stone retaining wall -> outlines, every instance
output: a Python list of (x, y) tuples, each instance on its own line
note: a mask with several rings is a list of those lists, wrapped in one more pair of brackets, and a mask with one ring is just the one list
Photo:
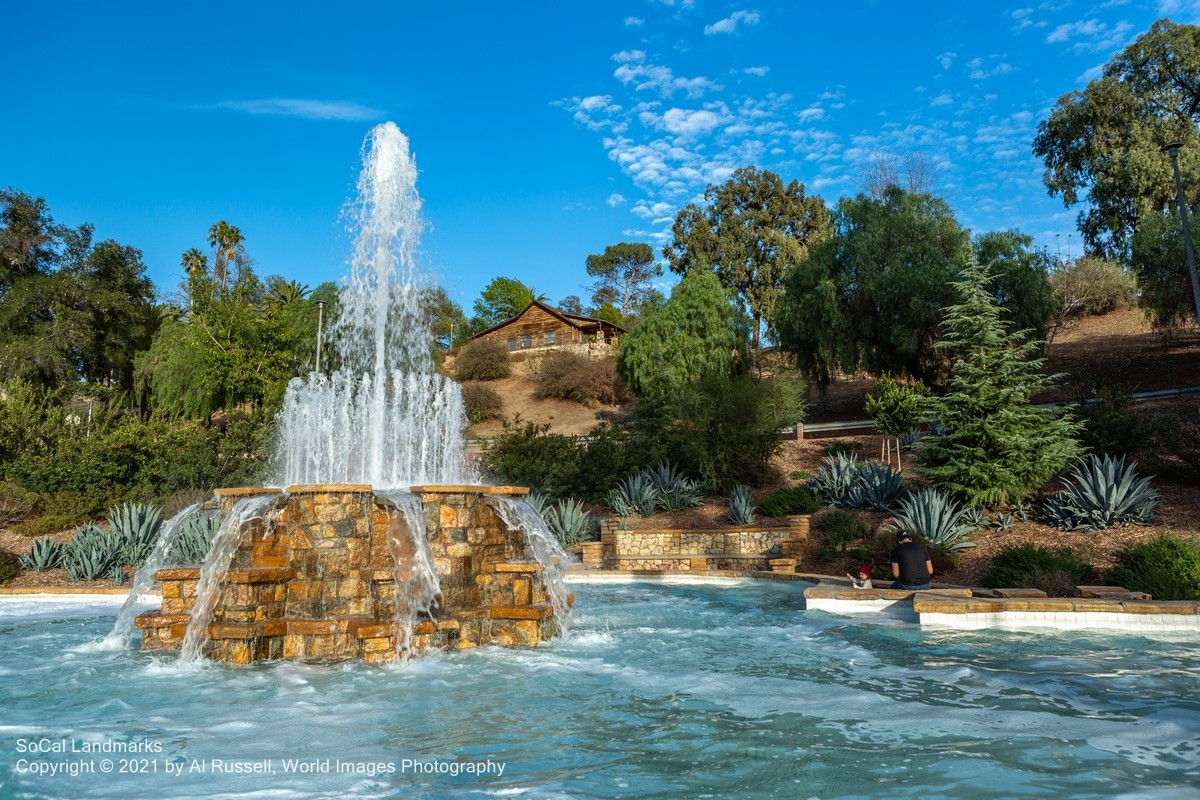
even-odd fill
[[(746, 526), (702, 529), (652, 529), (632, 530), (620, 529), (620, 520), (613, 518), (601, 520), (601, 542), (585, 544), (583, 552), (584, 565), (590, 568), (655, 572), (693, 572), (709, 570), (770, 571), (774, 560), (799, 554), (807, 538), (809, 518), (805, 516), (788, 518), (787, 526), (764, 528)], [(785, 568), (782, 562), (775, 565), (777, 571)]]

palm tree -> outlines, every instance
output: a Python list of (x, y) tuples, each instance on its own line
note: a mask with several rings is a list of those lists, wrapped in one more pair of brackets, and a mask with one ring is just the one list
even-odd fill
[(223, 290), (226, 286), (230, 262), (234, 260), (236, 254), (244, 251), (243, 243), (244, 237), (241, 233), (239, 228), (222, 220), (210, 226), (208, 237), (208, 243), (214, 250), (214, 277), (220, 281)]
[(295, 280), (280, 279), (270, 282), (270, 300), (281, 305), (285, 305), (303, 300), (311, 291), (310, 287)]
[(181, 264), (187, 274), (191, 276), (200, 271), (207, 272), (208, 265), (206, 256), (197, 248), (193, 247), (183, 254)]

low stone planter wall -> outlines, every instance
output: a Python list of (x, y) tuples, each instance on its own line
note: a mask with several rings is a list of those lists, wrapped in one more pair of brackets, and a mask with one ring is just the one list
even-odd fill
[(719, 570), (748, 571), (788, 571), (787, 557), (800, 554), (808, 534), (808, 516), (789, 518), (786, 527), (759, 528), (750, 526), (703, 529), (660, 529), (622, 530), (618, 519), (606, 519), (601, 521), (601, 542), (584, 545), (583, 560), (586, 567), (613, 570), (667, 572), (691, 572)]

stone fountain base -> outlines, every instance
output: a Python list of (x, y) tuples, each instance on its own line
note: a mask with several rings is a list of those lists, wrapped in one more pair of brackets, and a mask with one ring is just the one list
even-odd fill
[[(216, 500), (226, 515), (239, 499), (274, 494), (279, 498), (263, 515), (241, 526), (236, 554), (220, 587), (202, 655), (217, 661), (239, 664), (282, 659), (392, 661), (405, 639), (396, 621), (397, 581), (407, 582), (411, 561), (397, 568), (397, 555), (413, 549), (405, 518), (393, 502), (365, 485), (312, 485), (275, 489), (252, 488), (216, 490)], [(437, 610), (416, 620), (409, 649), (414, 653), (430, 649), (467, 648), (487, 644), (532, 646), (557, 634), (558, 627), (540, 565), (530, 557), (522, 531), (510, 529), (487, 499), (522, 497), (529, 490), (515, 487), (425, 486), (411, 489), (419, 497), (429, 550), (441, 589)], [(143, 651), (180, 650), (195, 605), (200, 568), (162, 569), (154, 576), (162, 583), (162, 608), (139, 615), (134, 624), (143, 631)]]

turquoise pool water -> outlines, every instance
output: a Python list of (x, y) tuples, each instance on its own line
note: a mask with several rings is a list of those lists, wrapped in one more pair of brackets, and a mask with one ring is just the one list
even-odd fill
[(404, 668), (278, 664), (241, 669), (211, 665), (188, 668), (134, 651), (103, 652), (94, 646), (112, 627), (116, 603), (0, 601), (0, 797), (297, 798), (323, 797), (724, 798), (992, 798), (1194, 798), (1200, 794), (1200, 642), (1084, 633), (938, 632), (887, 619), (851, 620), (803, 611), (802, 587), (794, 584), (674, 585), (573, 585), (577, 598), (570, 639), (531, 651), (487, 648), (428, 658)]

